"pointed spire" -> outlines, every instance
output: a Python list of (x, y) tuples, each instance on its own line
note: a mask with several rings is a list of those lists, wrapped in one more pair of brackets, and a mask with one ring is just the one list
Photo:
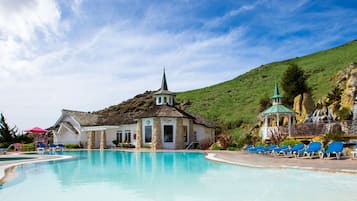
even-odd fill
[(274, 95), (274, 97), (276, 97), (280, 96), (278, 85), (275, 81)]
[(279, 90), (278, 85), (275, 81), (274, 94), (271, 98), (273, 101), (273, 105), (280, 104), (281, 104), (281, 100), (282, 96), (281, 97)]
[(164, 67), (162, 82), (161, 86), (161, 90), (168, 90), (167, 81), (166, 80), (165, 69)]

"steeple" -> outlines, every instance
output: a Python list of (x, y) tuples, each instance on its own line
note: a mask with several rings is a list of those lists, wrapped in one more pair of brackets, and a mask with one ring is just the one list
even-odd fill
[(161, 90), (165, 90), (168, 91), (167, 81), (166, 80), (165, 69), (164, 67), (162, 82), (161, 86)]
[(154, 94), (156, 98), (156, 105), (174, 105), (174, 98), (175, 94), (169, 91), (168, 88), (165, 71), (165, 69), (164, 68), (163, 74), (161, 86), (160, 90)]
[(275, 94), (271, 97), (273, 105), (276, 105), (281, 104), (281, 99), (282, 97), (279, 92), (278, 84), (275, 82), (274, 93)]

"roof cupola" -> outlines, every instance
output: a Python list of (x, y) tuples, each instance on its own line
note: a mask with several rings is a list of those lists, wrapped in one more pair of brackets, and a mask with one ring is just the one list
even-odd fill
[(169, 105), (173, 106), (174, 104), (174, 100), (175, 94), (169, 91), (168, 88), (165, 71), (165, 69), (164, 68), (163, 74), (161, 86), (160, 90), (154, 94), (156, 98), (156, 105)]

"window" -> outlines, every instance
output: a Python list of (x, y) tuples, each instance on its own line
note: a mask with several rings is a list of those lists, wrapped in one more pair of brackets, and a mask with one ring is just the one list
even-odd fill
[(162, 97), (158, 97), (158, 104), (161, 104), (162, 100)]
[(131, 131), (130, 130), (126, 130), (125, 133), (125, 138), (124, 143), (131, 143)]
[(165, 95), (164, 100), (164, 104), (168, 103), (167, 102), (167, 97)]
[(173, 126), (171, 125), (164, 125), (164, 142), (173, 142)]
[(183, 132), (184, 142), (187, 143), (188, 141), (188, 133), (187, 130), (188, 132), (188, 127), (187, 126), (183, 126)]
[(122, 143), (122, 131), (117, 131), (116, 136), (117, 143)]
[(152, 126), (145, 126), (145, 137), (144, 141), (145, 140), (144, 142), (147, 143), (151, 143), (152, 139)]

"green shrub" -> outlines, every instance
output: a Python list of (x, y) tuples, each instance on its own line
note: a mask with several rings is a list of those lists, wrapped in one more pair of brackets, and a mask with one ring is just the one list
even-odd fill
[(118, 146), (119, 142), (118, 144), (118, 140), (113, 140), (112, 143), (117, 146)]
[(351, 110), (347, 109), (349, 108), (344, 107), (340, 110), (339, 110), (336, 112), (339, 119), (340, 120), (351, 120), (352, 118), (352, 114)]
[(286, 139), (280, 143), (279, 146), (282, 146), (287, 145), (291, 147), (292, 147), (296, 144), (300, 144), (301, 142), (301, 141), (290, 139)]
[(147, 144), (143, 145), (143, 148), (151, 148), (151, 145), (150, 144)]
[(212, 144), (209, 148), (211, 150), (220, 150), (223, 148), (217, 143)]
[(229, 146), (228, 145), (227, 150), (232, 151), (238, 151), (242, 148), (240, 147), (239, 147), (236, 145), (233, 144)]
[(35, 151), (35, 144), (31, 143), (27, 144), (23, 144), (22, 151)]
[(65, 148), (72, 149), (80, 148), (81, 147), (77, 144), (65, 144)]

